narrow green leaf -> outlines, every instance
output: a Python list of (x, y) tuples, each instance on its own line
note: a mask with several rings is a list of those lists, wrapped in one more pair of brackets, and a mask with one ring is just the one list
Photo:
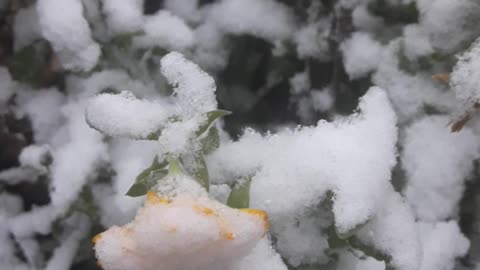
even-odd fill
[(233, 208), (248, 208), (249, 206), (249, 194), (250, 192), (251, 176), (244, 178), (237, 182), (230, 193), (230, 194), (227, 200), (227, 205)]
[(157, 156), (152, 163), (150, 167), (141, 172), (136, 178), (135, 182), (130, 188), (127, 192), (126, 195), (133, 197), (143, 196), (154, 186), (162, 179), (168, 174), (168, 169), (164, 168), (169, 164), (165, 161), (159, 163)]
[(197, 137), (204, 133), (213, 122), (217, 119), (223, 116), (225, 116), (231, 114), (231, 112), (230, 111), (222, 110), (215, 110), (206, 113), (207, 119), (207, 121), (201, 125), (200, 126), (198, 130), (196, 131), (196, 135)]
[(203, 138), (201, 139), (202, 151), (203, 155), (208, 155), (219, 147), (220, 143), (219, 130), (214, 126), (208, 130), (208, 134)]
[(198, 154), (196, 158), (195, 159), (195, 163), (191, 173), (194, 177), (196, 181), (208, 191), (209, 189), (209, 176), (208, 169), (206, 163), (202, 154)]

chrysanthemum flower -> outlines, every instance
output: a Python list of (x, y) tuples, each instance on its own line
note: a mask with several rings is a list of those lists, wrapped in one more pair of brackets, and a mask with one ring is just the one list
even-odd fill
[(190, 269), (201, 270), (227, 269), (229, 265), (237, 261), (249, 253), (268, 230), (268, 222), (266, 213), (260, 210), (246, 209), (234, 209), (205, 197), (198, 198), (187, 195), (181, 195), (170, 200), (159, 197), (154, 192), (148, 192), (144, 208), (140, 209), (132, 222), (122, 227), (113, 227), (93, 238), (96, 254), (100, 264), (106, 270), (174, 270), (179, 269), (186, 270)]

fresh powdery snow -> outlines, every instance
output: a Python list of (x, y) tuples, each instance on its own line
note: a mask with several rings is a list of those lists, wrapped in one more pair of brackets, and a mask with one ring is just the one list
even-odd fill
[(92, 40), (91, 33), (87, 20), (83, 16), (83, 7), (80, 0), (41, 0), (37, 2), (37, 12), (42, 35), (46, 39), (51, 42), (54, 50), (58, 55), (62, 66), (67, 69), (86, 71), (91, 70), (97, 63), (100, 53), (100, 46)]
[(222, 29), (226, 32), (237, 34), (249, 34), (263, 38), (271, 41), (285, 39), (292, 35), (294, 28), (294, 20), (293, 15), (289, 9), (284, 5), (272, 0), (224, 0), (213, 6), (211, 12), (212, 20)]
[(140, 99), (138, 99), (130, 92), (124, 91), (119, 94), (111, 94), (107, 93), (98, 95), (92, 98), (89, 103), (86, 110), (86, 118), (89, 124), (105, 134), (112, 136), (124, 136), (134, 138), (144, 138), (160, 129), (171, 115), (168, 110), (169, 104)]
[(103, 12), (106, 15), (107, 23), (112, 34), (132, 33), (134, 32), (141, 31), (144, 23), (143, 8), (143, 0), (124, 0), (120, 1), (114, 0), (102, 0), (102, 4)]
[(406, 172), (407, 182), (405, 192), (406, 201), (413, 207), (416, 217), (421, 220), (433, 222), (455, 217), (457, 213), (457, 206), (462, 196), (464, 189), (464, 182), (473, 170), (473, 160), (480, 158), (480, 143), (471, 129), (465, 128), (461, 133), (451, 133), (446, 127), (449, 121), (447, 117), (433, 116), (418, 120), (405, 130), (404, 147), (401, 157), (402, 165)]
[[(480, 155), (480, 117), (477, 113), (480, 102), (480, 2), (476, 0), (354, 0), (326, 1), (242, 0), (175, 0), (155, 1), (133, 0), (57, 0), (11, 1), (0, 0), (0, 13), (6, 17), (0, 31), (2, 44), (9, 44), (0, 50), (0, 146), (0, 187), (0, 268), (8, 270), (65, 270), (82, 268), (86, 256), (92, 260), (90, 240), (101, 226), (105, 231), (92, 238), (97, 263), (105, 270), (303, 270), (324, 269), (367, 270), (435, 270), (480, 269), (478, 253), (478, 162)], [(211, 111), (233, 108), (233, 117), (219, 119), (211, 125)], [(47, 44), (48, 53), (35, 52), (35, 41)], [(459, 111), (471, 113), (459, 122), (451, 116)], [(464, 124), (462, 131), (450, 133), (450, 123)], [(24, 67), (31, 65), (37, 76), (24, 76)], [(158, 170), (143, 179), (147, 168)]]
[(344, 58), (344, 62), (346, 71), (351, 78), (354, 79), (365, 76), (370, 72), (376, 69), (381, 60), (382, 46), (379, 42), (373, 39), (368, 33), (357, 32), (342, 44), (341, 48)]
[(157, 46), (173, 50), (184, 51), (190, 48), (194, 45), (194, 36), (193, 32), (185, 22), (175, 15), (168, 11), (158, 11), (156, 14), (145, 17), (145, 22), (143, 26), (144, 34), (134, 38), (134, 46), (141, 48), (147, 48)]
[[(166, 270), (178, 269), (219, 270), (226, 269), (243, 257), (250, 253), (260, 239), (265, 235), (268, 225), (266, 214), (262, 211), (249, 209), (243, 210), (233, 209), (205, 197), (197, 198), (186, 195), (179, 195), (170, 201), (151, 192), (147, 194), (145, 205), (137, 214), (133, 221), (122, 227), (113, 227), (95, 237), (95, 248), (99, 262), (105, 269), (132, 269), (153, 270), (157, 269)], [(255, 252), (251, 256), (269, 259), (275, 263), (275, 256), (268, 251), (268, 246), (255, 247)], [(252, 264), (246, 261), (245, 266)], [(276, 266), (275, 269), (283, 269)]]
[(333, 208), (337, 229), (344, 234), (370, 219), (383, 203), (390, 184), (390, 171), (395, 163), (395, 146), (397, 135), (396, 118), (384, 91), (378, 88), (372, 88), (361, 100), (358, 115), (331, 123), (321, 122), (315, 127), (306, 127), (273, 135), (263, 136), (248, 129), (240, 140), (223, 146), (209, 157), (209, 167), (214, 181), (221, 181), (255, 173), (252, 180), (251, 193), (252, 206), (266, 210), (274, 220), (285, 215), (299, 215), (305, 207), (314, 206), (320, 202), (329, 189), (336, 194)]
[(467, 104), (471, 104), (480, 101), (480, 87), (479, 89), (480, 81), (480, 38), (472, 46), (470, 50), (461, 55), (451, 75), (451, 85), (458, 99)]

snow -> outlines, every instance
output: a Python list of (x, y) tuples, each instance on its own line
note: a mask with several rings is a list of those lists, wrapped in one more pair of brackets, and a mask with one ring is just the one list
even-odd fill
[(411, 209), (403, 202), (403, 198), (391, 188), (388, 192), (389, 196), (371, 222), (370, 222), (358, 231), (357, 235), (362, 242), (366, 244), (371, 244), (378, 249), (385, 255), (391, 257), (391, 265), (396, 269), (402, 270), (415, 269), (419, 269), (422, 258), (422, 248), (417, 227)]
[(329, 57), (329, 43), (328, 39), (329, 31), (329, 20), (325, 20), (317, 23), (308, 24), (302, 27), (299, 31), (294, 34), (294, 39), (297, 45), (297, 53), (301, 59), (308, 58), (316, 58), (320, 60), (327, 60)]
[(377, 57), (382, 59), (372, 79), (373, 83), (387, 90), (396, 112), (400, 123), (406, 123), (418, 116), (424, 114), (425, 105), (431, 106), (442, 112), (448, 112), (456, 110), (458, 104), (454, 102), (455, 98), (454, 93), (443, 88), (434, 82), (431, 78), (431, 74), (424, 74), (420, 73), (414, 74), (409, 74), (399, 68), (399, 63), (398, 56), (401, 51), (401, 43), (398, 39), (391, 42), (381, 54)]
[(405, 56), (411, 60), (424, 56), (427, 56), (433, 53), (434, 51), (427, 34), (423, 28), (419, 25), (409, 25), (404, 28), (404, 34), (403, 32), (404, 40), (403, 45)]
[[(146, 270), (151, 269), (223, 269), (227, 266), (245, 256), (252, 250), (265, 233), (268, 226), (265, 213), (258, 210), (243, 210), (233, 209), (204, 197), (196, 198), (185, 195), (176, 197), (170, 200), (159, 197), (154, 193), (149, 193), (144, 207), (138, 212), (134, 220), (123, 227), (113, 227), (94, 238), (97, 257), (105, 270), (141, 268)], [(184, 259), (188, 256), (188, 260)]]
[(396, 118), (384, 91), (378, 88), (372, 88), (362, 99), (359, 107), (361, 114), (333, 123), (321, 122), (315, 127), (298, 129), (264, 137), (248, 129), (240, 140), (223, 146), (208, 158), (209, 171), (212, 182), (217, 183), (256, 172), (251, 184), (251, 206), (266, 210), (273, 220), (285, 216), (299, 215), (305, 207), (314, 206), (322, 199), (327, 190), (333, 190), (336, 195), (333, 208), (337, 230), (345, 233), (371, 218), (383, 202), (389, 186), (390, 170), (395, 163)]
[[(451, 133), (448, 126), (454, 113), (474, 110), (480, 99), (480, 27), (480, 2), (472, 0), (390, 0), (377, 2), (368, 0), (312, 1), (258, 0), (164, 0), (156, 14), (143, 15), (144, 0), (40, 0), (16, 5), (0, 0), (0, 8), (6, 15), (6, 33), (15, 53), (38, 39), (47, 40), (64, 71), (44, 88), (14, 81), (9, 72), (10, 50), (1, 50), (0, 85), (0, 133), (20, 137), (28, 144), (22, 149), (17, 166), (0, 171), (0, 266), (17, 270), (66, 270), (83, 258), (83, 245), (91, 229), (100, 225), (109, 229), (95, 238), (98, 260), (105, 270), (140, 269), (274, 270), (331, 268), (342, 269), (450, 270), (475, 268), (478, 227), (477, 213), (470, 215), (477, 203), (465, 185), (476, 187), (478, 172), (476, 165), (480, 156), (478, 115), (474, 114), (459, 133)], [(246, 127), (241, 134), (229, 134), (232, 122), (218, 123), (220, 147), (206, 156), (210, 185), (208, 192), (188, 174), (195, 167), (194, 160), (201, 147), (198, 129), (206, 121), (206, 114), (230, 103), (225, 98), (238, 89), (253, 90), (248, 81), (228, 82), (244, 70), (234, 67), (235, 58), (256, 53), (260, 43), (272, 49), (264, 69), (254, 74), (254, 82), (266, 73), (268, 90), (271, 75), (277, 71), (277, 59), (290, 61), (280, 86), (290, 98), (288, 107), (283, 108), (291, 119), (261, 126), (264, 134)], [(137, 176), (155, 159), (181, 162), (176, 172), (171, 171), (144, 197), (125, 196)], [(255, 209), (232, 209), (225, 205), (234, 184), (247, 176), (252, 177), (249, 205)], [(96, 211), (93, 225), (79, 219), (83, 214), (66, 217), (84, 198), (83, 190), (92, 191)], [(16, 186), (48, 184), (49, 203), (34, 206)], [(358, 109), (348, 117), (338, 115), (335, 104), (364, 92), (367, 85), (375, 85), (360, 99)], [(418, 20), (405, 22), (391, 14), (389, 8), (412, 3), (418, 8)], [(334, 232), (352, 245), (329, 248), (328, 241)], [(132, 47), (118, 49), (113, 39), (132, 35)], [(245, 36), (251, 36), (244, 52), (234, 51), (232, 44)], [(431, 80), (434, 74), (449, 74), (450, 84)], [(380, 252), (387, 261), (377, 261), (368, 251)], [(295, 127), (295, 112), (301, 122), (317, 124)], [(217, 105), (215, 77), (222, 92)], [(332, 56), (342, 60), (331, 69)], [(33, 142), (23, 125), (32, 127)], [(372, 4), (384, 4), (385, 10), (376, 9)]]
[(329, 248), (326, 236), (322, 233), (322, 229), (325, 229), (322, 223), (323, 216), (316, 214), (320, 217), (314, 217), (306, 215), (292, 221), (287, 222), (287, 221), (278, 222), (272, 229), (272, 234), (277, 238), (276, 246), (277, 250), (283, 257), (287, 259), (289, 264), (296, 267), (301, 265), (320, 264), (325, 264), (328, 260), (324, 252)]
[(144, 23), (143, 12), (143, 0), (124, 0), (120, 1), (114, 0), (102, 0), (103, 13), (106, 15), (108, 28), (113, 34), (131, 33), (141, 31)]
[(123, 91), (119, 94), (114, 94), (106, 93), (95, 96), (90, 99), (87, 106), (85, 115), (89, 125), (109, 136), (123, 136), (133, 138), (145, 138), (159, 130), (166, 124), (168, 118), (172, 116), (169, 110), (170, 105), (168, 103), (157, 101), (156, 102), (143, 99), (137, 99), (131, 92)]
[(341, 44), (341, 50), (343, 54), (343, 59), (346, 71), (351, 79), (355, 79), (366, 76), (369, 73), (376, 69), (381, 59), (380, 56), (383, 48), (380, 43), (372, 38), (369, 34), (360, 32), (355, 32), (351, 37)]
[(223, 0), (212, 8), (210, 15), (212, 21), (216, 23), (222, 30), (228, 33), (239, 34), (247, 34), (263, 38), (270, 41), (287, 39), (291, 36), (294, 30), (294, 18), (291, 10), (286, 6), (273, 0)]
[(215, 83), (212, 77), (202, 70), (195, 64), (185, 59), (182, 54), (175, 52), (171, 52), (162, 58), (161, 63), (161, 71), (171, 85), (174, 86), (174, 98), (177, 114), (187, 119), (199, 114), (208, 112), (217, 109), (217, 104), (215, 94), (216, 88)]
[(166, 128), (162, 130), (162, 133), (158, 140), (158, 152), (160, 156), (178, 156), (190, 152), (196, 149), (191, 147), (191, 140), (195, 137), (195, 133), (198, 128), (198, 122), (197, 118), (192, 118), (192, 119), (180, 122), (174, 122), (169, 124)]
[(143, 26), (143, 30), (145, 34), (134, 38), (133, 43), (134, 46), (140, 48), (146, 48), (157, 47), (164, 48), (168, 50), (173, 50), (184, 51), (190, 48), (194, 45), (194, 36), (193, 32), (188, 25), (186, 25), (184, 21), (170, 12), (165, 10), (159, 10), (156, 14), (145, 17), (145, 22)]
[(12, 240), (9, 234), (8, 225), (8, 221), (11, 217), (16, 215), (21, 212), (23, 206), (21, 198), (3, 191), (0, 195), (0, 239), (2, 242), (2, 247), (0, 250), (0, 261), (3, 267), (10, 269), (20, 265), (20, 261), (14, 256), (15, 250), (14, 242)]
[(334, 103), (334, 98), (332, 95), (331, 91), (327, 88), (328, 89), (319, 90), (313, 89), (310, 94), (313, 107), (314, 110), (321, 112), (325, 112), (329, 110), (333, 107)]
[(308, 72), (304, 71), (305, 72), (299, 72), (295, 74), (290, 79), (289, 81), (290, 85), (290, 92), (294, 95), (296, 95), (309, 91), (311, 87)]
[(14, 37), (14, 47), (15, 51), (18, 51), (26, 46), (30, 44), (34, 41), (41, 38), (41, 35), (38, 18), (36, 7), (34, 4), (30, 6), (22, 9), (16, 14), (13, 25)]
[(451, 52), (459, 48), (465, 43), (471, 42), (479, 33), (477, 26), (480, 21), (477, 15), (480, 11), (480, 3), (475, 1), (463, 0), (454, 1), (446, 0), (416, 0), (420, 16), (420, 23), (427, 33), (433, 47), (445, 52)]
[(188, 22), (195, 23), (201, 21), (201, 10), (197, 9), (199, 0), (165, 0), (164, 3), (165, 8), (173, 13)]
[(401, 157), (402, 166), (406, 172), (407, 185), (404, 192), (407, 201), (411, 204), (418, 219), (431, 222), (444, 220), (456, 216), (458, 204), (463, 194), (465, 180), (473, 170), (473, 161), (480, 157), (480, 145), (476, 136), (468, 127), (458, 133), (451, 133), (447, 125), (450, 118), (439, 116), (431, 116), (416, 121), (406, 129), (404, 147)]
[(267, 269), (272, 270), (288, 270), (287, 266), (283, 262), (281, 258), (274, 250), (271, 245), (270, 241), (264, 237), (258, 243), (248, 255), (228, 269), (231, 270), (263, 270)]
[(22, 166), (29, 166), (34, 168), (41, 169), (45, 167), (47, 165), (50, 154), (48, 145), (31, 145), (22, 149), (22, 151), (19, 156), (19, 161)]
[(357, 254), (358, 252), (352, 253), (348, 252), (344, 252), (340, 254), (339, 260), (338, 269), (364, 270), (384, 270), (386, 265), (382, 262), (370, 257), (365, 257), (364, 254)]
[(424, 270), (445, 270), (454, 269), (455, 263), (455, 259), (465, 256), (470, 246), (469, 241), (460, 231), (459, 227), (455, 221), (446, 221), (448, 222), (428, 223), (420, 222), (418, 225), (420, 230), (420, 234), (423, 244), (423, 258), (421, 266), (419, 269)]
[(470, 50), (467, 51), (460, 56), (456, 64), (450, 77), (450, 82), (451, 86), (455, 92), (456, 97), (464, 103), (471, 104), (480, 100), (479, 82), (480, 74), (480, 38), (471, 46)]
[(99, 187), (94, 189), (94, 194), (101, 207), (100, 212), (101, 222), (106, 228), (114, 225), (122, 225), (127, 223), (134, 217), (136, 212), (141, 205), (143, 199), (125, 196), (132, 184), (134, 179), (151, 163), (155, 156), (156, 152), (156, 142), (144, 140), (131, 140), (120, 138), (113, 140), (109, 147), (109, 155), (111, 158), (111, 164), (112, 168), (115, 172), (110, 190), (105, 187)]
[(50, 42), (58, 56), (62, 65), (65, 69), (79, 71), (87, 71), (92, 69), (96, 65), (101, 52), (99, 45), (92, 40), (91, 33), (88, 23), (83, 16), (83, 8), (80, 0), (39, 0), (36, 5), (42, 36)]
[(52, 88), (48, 89), (43, 89), (41, 92), (28, 89), (19, 90), (16, 99), (21, 108), (21, 112), (26, 114), (31, 119), (35, 142), (42, 144), (47, 143), (62, 124), (64, 120), (60, 108), (65, 102), (65, 96), (56, 89)]
[(174, 175), (168, 175), (154, 187), (156, 193), (168, 198), (172, 197), (181, 196), (187, 194), (194, 197), (207, 197), (207, 192), (196, 180), (189, 176), (182, 173), (179, 173)]
[(64, 239), (59, 247), (55, 249), (52, 256), (46, 265), (45, 270), (69, 270), (78, 249), (80, 245), (80, 241), (86, 236), (89, 225), (85, 219), (79, 219), (76, 223), (77, 229), (74, 231)]
[(193, 61), (198, 64), (203, 68), (209, 70), (219, 71), (226, 67), (227, 63), (228, 51), (224, 44), (224, 33), (212, 22), (208, 22), (201, 25), (194, 30), (196, 45), (194, 51)]

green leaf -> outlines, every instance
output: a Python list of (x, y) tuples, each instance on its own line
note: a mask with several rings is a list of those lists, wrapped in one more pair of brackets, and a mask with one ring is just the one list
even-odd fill
[(209, 189), (209, 175), (207, 166), (203, 155), (202, 154), (198, 154), (195, 158), (194, 165), (191, 172), (196, 181), (208, 191)]
[(337, 248), (341, 248), (349, 246), (349, 244), (348, 239), (343, 239), (337, 235), (337, 233), (334, 225), (332, 225), (328, 227), (327, 231), (328, 239), (327, 239), (329, 246), (329, 248), (333, 249)]
[(217, 128), (214, 126), (208, 130), (208, 134), (203, 138), (201, 139), (202, 151), (203, 155), (207, 155), (209, 154), (218, 148), (220, 144), (219, 132)]
[(157, 158), (155, 158), (150, 167), (141, 172), (136, 178), (135, 183), (131, 186), (126, 195), (133, 197), (143, 196), (144, 195), (163, 178), (168, 175), (168, 169), (164, 168), (167, 166), (167, 162), (159, 163)]
[(9, 71), (14, 79), (23, 82), (31, 84), (35, 86), (40, 86), (44, 83), (43, 81), (46, 76), (49, 69), (49, 57), (51, 53), (51, 49), (46, 41), (42, 40), (43, 41), (37, 41), (15, 53), (9, 63)]
[(207, 119), (207, 121), (201, 125), (200, 126), (198, 130), (196, 131), (196, 135), (197, 137), (203, 134), (214, 121), (219, 118), (223, 116), (225, 116), (231, 114), (231, 112), (230, 111), (222, 110), (215, 110), (206, 113)]
[(227, 205), (233, 208), (248, 208), (249, 206), (249, 197), (251, 180), (251, 176), (244, 178), (237, 182), (230, 193), (230, 194), (227, 200)]

